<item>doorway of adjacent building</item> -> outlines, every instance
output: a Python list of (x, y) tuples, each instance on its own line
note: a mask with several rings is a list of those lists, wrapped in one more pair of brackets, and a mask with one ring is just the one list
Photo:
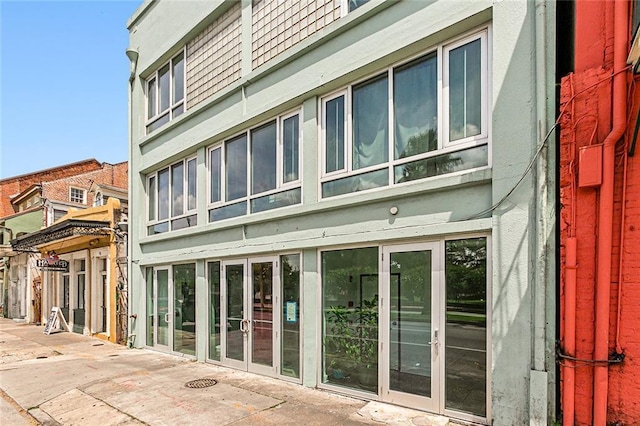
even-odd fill
[(221, 262), (216, 261), (207, 263), (210, 294), (210, 325), (208, 358), (234, 368), (270, 376), (288, 377), (298, 381), (300, 376), (300, 256), (296, 254), (289, 255), (233, 260)]

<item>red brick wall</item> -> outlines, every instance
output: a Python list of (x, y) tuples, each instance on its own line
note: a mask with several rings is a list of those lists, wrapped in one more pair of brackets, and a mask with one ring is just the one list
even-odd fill
[(86, 190), (86, 203), (79, 206), (92, 206), (94, 199), (94, 193), (89, 191), (92, 183), (101, 184), (105, 184), (121, 188), (126, 190), (128, 185), (127, 170), (128, 165), (126, 161), (115, 165), (104, 163), (102, 169), (88, 172), (45, 183), (42, 186), (42, 195), (44, 199), (67, 202), (70, 202), (70, 188), (73, 187)]
[(32, 185), (54, 180), (93, 170), (98, 170), (102, 168), (102, 164), (94, 159), (90, 159), (79, 162), (53, 168), (13, 177), (7, 178), (0, 180), (0, 218), (13, 214), (14, 211), (9, 198), (23, 191)]
[[(579, 165), (578, 147), (602, 142), (611, 129), (611, 88), (613, 32), (613, 3), (593, 1), (576, 1), (575, 73), (563, 78), (561, 86), (561, 109), (564, 113), (561, 119), (560, 152), (560, 190), (561, 266), (565, 266), (565, 246), (567, 238), (575, 235), (577, 239), (576, 336), (576, 353), (571, 355), (583, 360), (593, 360), (595, 287), (597, 268), (598, 208), (599, 188), (578, 188)], [(630, 86), (628, 105), (630, 119), (624, 139), (617, 144), (615, 164), (613, 242), (611, 272), (609, 329), (610, 353), (616, 352), (616, 342), (625, 356), (623, 363), (609, 366), (608, 405), (608, 423), (640, 424), (640, 145), (635, 156), (626, 159), (625, 155), (632, 136), (640, 102), (640, 92), (634, 84)], [(575, 371), (575, 425), (591, 425), (593, 406), (593, 368), (591, 363), (577, 361)], [(565, 270), (561, 269), (561, 343), (564, 348), (565, 305)], [(619, 280), (621, 224), (624, 216), (622, 272), (622, 281)], [(627, 163), (627, 175), (624, 179), (625, 162)], [(623, 191), (627, 198), (623, 206)]]

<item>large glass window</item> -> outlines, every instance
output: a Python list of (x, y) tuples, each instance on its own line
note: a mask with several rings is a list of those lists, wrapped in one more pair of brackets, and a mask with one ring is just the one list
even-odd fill
[(197, 225), (196, 172), (196, 157), (178, 162), (147, 177), (148, 207), (148, 231), (149, 235), (180, 229)]
[(148, 133), (152, 132), (166, 123), (183, 113), (185, 108), (184, 100), (185, 94), (185, 86), (184, 81), (185, 77), (184, 56), (184, 52), (182, 51), (161, 67), (146, 81), (147, 105), (147, 121), (146, 128)]
[(280, 271), (281, 275), (282, 309), (281, 334), (281, 374), (287, 376), (296, 378), (300, 378), (300, 276), (301, 272), (299, 255), (286, 255), (281, 257), (281, 267)]
[(353, 87), (352, 94), (353, 103), (352, 110), (353, 141), (352, 148), (352, 169), (355, 170), (377, 165), (388, 161), (388, 81), (386, 75)]
[(213, 147), (209, 151), (209, 221), (218, 221), (251, 213), (255, 213), (301, 203), (300, 162), (299, 147), (300, 135), (299, 112), (279, 117), (279, 118), (253, 129)]
[(482, 130), (482, 99), (481, 71), (482, 59), (480, 38), (448, 51), (449, 67), (449, 137), (450, 141), (456, 141), (481, 134)]
[(378, 374), (378, 247), (365, 248), (322, 252), (323, 363), (323, 383), (329, 383), (350, 388), (373, 392), (377, 392)]
[[(487, 95), (487, 31), (480, 33), (441, 47), (410, 62), (393, 67), (370, 79), (324, 98), (322, 102), (322, 142), (323, 174), (321, 181), (323, 198), (398, 184), (445, 174), (488, 166)], [(443, 74), (441, 85), (438, 79)]]
[(446, 241), (446, 261), (445, 265), (446, 285), (445, 369), (446, 373), (445, 382), (446, 408), (486, 417), (487, 348), (487, 238), (471, 238)]

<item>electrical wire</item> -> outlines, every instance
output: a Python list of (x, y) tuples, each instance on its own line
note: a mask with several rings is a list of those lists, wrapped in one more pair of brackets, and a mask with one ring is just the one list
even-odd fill
[(571, 105), (577, 96), (609, 80), (620, 73), (625, 72), (631, 68), (631, 66), (627, 66), (594, 83), (578, 92), (574, 93), (572, 97), (567, 101), (559, 113), (554, 124), (549, 130), (539, 145), (536, 151), (519, 179), (507, 193), (497, 202), (490, 207), (482, 211), (462, 219), (455, 220), (457, 221), (463, 221), (480, 218), (492, 212), (502, 205), (515, 191), (524, 180), (535, 164), (543, 149), (546, 145), (552, 133), (559, 124), (562, 117), (569, 105)]

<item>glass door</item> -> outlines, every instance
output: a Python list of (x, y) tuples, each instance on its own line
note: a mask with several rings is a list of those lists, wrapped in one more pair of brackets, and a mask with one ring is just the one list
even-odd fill
[(223, 262), (221, 297), (221, 313), (222, 319), (221, 324), (222, 337), (221, 348), (222, 354), (221, 361), (227, 365), (246, 370), (247, 366), (247, 334), (249, 330), (249, 321), (245, 316), (247, 312), (246, 279), (246, 261), (237, 261)]
[(280, 361), (278, 333), (280, 322), (279, 315), (273, 315), (280, 312), (278, 296), (279, 292), (279, 273), (277, 258), (257, 258), (255, 259), (223, 262), (222, 271), (221, 306), (221, 324), (227, 325), (221, 328), (221, 362), (236, 368), (267, 375), (275, 375)]
[(383, 341), (382, 372), (382, 399), (393, 403), (435, 411), (439, 411), (439, 385), (442, 354), (439, 340), (442, 335), (440, 328), (440, 311), (437, 302), (440, 298), (438, 244), (413, 244), (407, 245), (385, 247), (383, 251), (382, 312), (380, 327)]
[(155, 336), (154, 346), (159, 349), (167, 352), (171, 351), (170, 344), (172, 340), (172, 328), (170, 324), (172, 320), (171, 316), (172, 309), (171, 304), (173, 298), (170, 295), (170, 277), (168, 268), (158, 268), (154, 269), (155, 277), (154, 281), (155, 307), (154, 311), (156, 316), (154, 337)]

